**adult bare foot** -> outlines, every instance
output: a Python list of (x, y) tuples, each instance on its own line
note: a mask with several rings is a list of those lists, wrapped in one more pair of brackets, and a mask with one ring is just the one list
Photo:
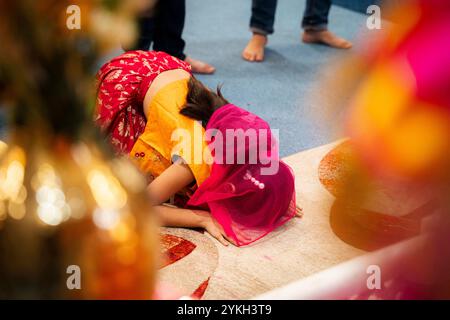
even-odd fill
[(260, 62), (264, 60), (264, 53), (265, 47), (268, 41), (267, 36), (259, 34), (253, 34), (252, 38), (251, 38), (246, 47), (243, 51), (242, 53), (242, 57), (246, 60), (252, 62)]
[(214, 73), (216, 69), (211, 65), (205, 62), (191, 58), (192, 57), (187, 57), (186, 56), (185, 61), (191, 65), (192, 71), (193, 73), (202, 74), (210, 74)]
[(331, 32), (327, 30), (316, 31), (310, 30), (303, 32), (302, 41), (306, 43), (318, 43), (327, 45), (334, 48), (343, 49), (348, 49), (352, 47), (352, 43), (342, 38), (337, 36)]

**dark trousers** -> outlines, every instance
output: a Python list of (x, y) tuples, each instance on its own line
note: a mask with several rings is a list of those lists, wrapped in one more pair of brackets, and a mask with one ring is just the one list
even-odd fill
[(149, 50), (153, 43), (152, 49), (156, 51), (163, 51), (182, 60), (187, 57), (184, 53), (185, 43), (182, 38), (182, 34), (184, 26), (186, 9), (185, 0), (160, 0), (152, 10), (139, 17), (138, 24), (139, 32), (136, 44), (131, 50)]
[[(252, 0), (252, 15), (250, 23), (250, 27), (253, 32), (267, 35), (274, 32), (274, 25), (277, 0)], [(306, 30), (324, 30), (327, 28), (329, 11), (331, 6), (331, 0), (307, 0), (302, 22), (302, 27)]]

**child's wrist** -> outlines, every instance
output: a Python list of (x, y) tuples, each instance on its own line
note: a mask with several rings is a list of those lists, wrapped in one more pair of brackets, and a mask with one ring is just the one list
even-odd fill
[(208, 212), (200, 210), (193, 210), (193, 212), (197, 215), (198, 219), (198, 226), (202, 228), (204, 228), (207, 226), (210, 219), (210, 216)]

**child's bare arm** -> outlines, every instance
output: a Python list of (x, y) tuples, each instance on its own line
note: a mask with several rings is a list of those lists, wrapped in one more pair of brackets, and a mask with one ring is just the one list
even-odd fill
[(181, 162), (176, 162), (168, 168), (159, 176), (152, 181), (148, 187), (148, 190), (150, 197), (151, 204), (154, 206), (159, 205), (167, 201), (172, 196), (182, 189), (190, 184), (194, 181), (194, 176), (192, 172), (189, 167), (185, 164)]
[(150, 196), (150, 200), (153, 207), (153, 211), (158, 217), (163, 225), (175, 227), (197, 227), (206, 229), (209, 233), (223, 244), (228, 246), (228, 243), (225, 239), (226, 235), (224, 231), (215, 223), (209, 212), (200, 210), (192, 210), (167, 206), (162, 204), (177, 192), (187, 186), (194, 181), (194, 177), (189, 167), (185, 164), (179, 162), (172, 165), (167, 169), (163, 173), (150, 183), (148, 190)]

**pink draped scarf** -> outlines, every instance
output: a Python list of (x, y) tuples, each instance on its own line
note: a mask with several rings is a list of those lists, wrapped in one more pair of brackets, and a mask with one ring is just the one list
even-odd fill
[[(214, 160), (210, 177), (206, 179), (195, 192), (189, 201), (187, 206), (200, 207), (209, 209), (212, 215), (223, 228), (227, 235), (234, 241), (237, 246), (247, 245), (263, 237), (295, 216), (296, 209), (294, 183), (294, 176), (290, 167), (279, 159), (277, 142), (272, 135), (269, 125), (262, 119), (251, 113), (233, 105), (229, 104), (218, 109), (211, 118), (206, 128), (207, 133), (215, 131), (209, 144)], [(240, 144), (227, 139), (227, 131), (238, 132), (245, 132), (249, 129), (268, 133), (264, 136), (257, 134), (255, 140), (245, 139), (245, 143)], [(217, 146), (218, 135), (223, 137), (223, 152), (219, 154)], [(236, 164), (239, 153), (245, 154), (245, 164)], [(234, 164), (225, 164), (227, 156), (235, 158)], [(277, 170), (268, 174), (260, 170), (276, 167)], [(250, 155), (256, 153), (256, 161), (249, 162)], [(224, 154), (222, 162), (220, 156)]]

